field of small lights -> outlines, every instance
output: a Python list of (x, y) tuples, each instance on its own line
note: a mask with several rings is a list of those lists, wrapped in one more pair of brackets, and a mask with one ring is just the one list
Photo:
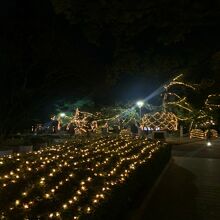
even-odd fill
[[(94, 140), (64, 142), (66, 143), (47, 147), (35, 152), (24, 154), (15, 154), (8, 156), (0, 157), (0, 211), (1, 219), (95, 219), (96, 214), (104, 205), (111, 201), (113, 195), (123, 189), (138, 169), (149, 166), (154, 161), (158, 154), (166, 148), (166, 145), (156, 141), (149, 141), (143, 138), (126, 136), (122, 136), (114, 137), (109, 136), (98, 138)], [(112, 210), (104, 210), (108, 213)]]

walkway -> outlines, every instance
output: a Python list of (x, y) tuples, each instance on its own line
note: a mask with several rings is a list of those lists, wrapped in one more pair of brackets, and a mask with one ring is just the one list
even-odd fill
[(220, 220), (220, 140), (215, 140), (211, 148), (207, 148), (204, 141), (174, 146), (173, 151), (173, 157), (170, 165), (162, 177), (154, 191), (150, 199), (146, 199), (132, 218), (134, 220), (153, 220), (157, 219), (166, 220)]

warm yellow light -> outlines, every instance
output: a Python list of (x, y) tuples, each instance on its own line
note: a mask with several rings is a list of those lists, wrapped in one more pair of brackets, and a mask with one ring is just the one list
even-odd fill
[(91, 209), (90, 207), (87, 207), (87, 211), (88, 213), (92, 210)]
[(23, 196), (27, 196), (27, 192), (23, 192), (22, 194)]
[(24, 204), (24, 208), (27, 209), (29, 208), (28, 204)]
[(71, 200), (68, 201), (70, 205), (71, 204), (74, 202)]
[(94, 198), (93, 203), (98, 203), (98, 201), (99, 200), (95, 199)]
[(49, 198), (50, 196), (50, 194), (45, 194), (45, 198)]
[(64, 204), (63, 207), (65, 209), (67, 209), (68, 205), (67, 207), (67, 204)]

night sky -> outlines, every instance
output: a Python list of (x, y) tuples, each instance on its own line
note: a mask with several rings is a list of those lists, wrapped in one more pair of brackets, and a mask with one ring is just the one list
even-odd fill
[(126, 0), (97, 0), (93, 1), (85, 0), (68, 0), (64, 1), (54, 0), (11, 0), (2, 2), (0, 7), (1, 21), (0, 47), (1, 97), (1, 107), (0, 112), (2, 125), (9, 123), (5, 118), (16, 121), (24, 127), (34, 118), (40, 118), (45, 119), (53, 110), (53, 105), (58, 100), (75, 100), (85, 97), (89, 97), (99, 105), (112, 104), (118, 101), (124, 102), (145, 97), (156, 89), (163, 83), (179, 73), (184, 73), (189, 80), (197, 83), (209, 80), (214, 82), (212, 90), (218, 90), (220, 83), (220, 1), (160, 0), (142, 0), (138, 1)]

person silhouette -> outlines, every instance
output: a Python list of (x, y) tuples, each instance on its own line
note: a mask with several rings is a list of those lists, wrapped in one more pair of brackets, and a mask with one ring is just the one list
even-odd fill
[(209, 128), (206, 134), (206, 140), (209, 141), (210, 141), (212, 137), (212, 133), (210, 129)]

